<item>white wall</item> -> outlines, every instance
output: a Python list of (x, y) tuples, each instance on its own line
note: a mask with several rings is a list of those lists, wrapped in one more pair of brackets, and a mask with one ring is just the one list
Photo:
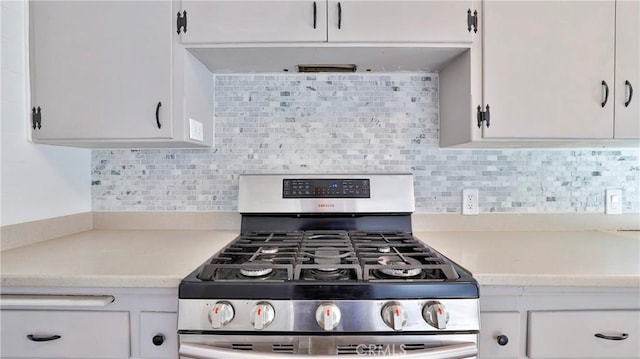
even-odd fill
[(90, 174), (91, 162), (91, 150), (58, 147), (32, 144), (27, 141), (28, 133), (27, 123), (29, 103), (27, 69), (28, 10), (26, 1), (18, 0), (2, 0), (0, 4), (1, 70), (0, 74), (1, 90), (0, 94), (1, 102), (0, 120), (1, 124), (0, 146), (1, 150), (0, 199), (0, 225), (6, 225), (89, 211), (91, 210)]

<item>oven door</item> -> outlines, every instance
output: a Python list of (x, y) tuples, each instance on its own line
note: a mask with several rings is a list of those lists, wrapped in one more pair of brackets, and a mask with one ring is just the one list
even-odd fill
[(209, 335), (181, 334), (179, 352), (182, 359), (293, 359), (334, 359), (342, 355), (363, 356), (369, 356), (381, 359), (451, 359), (476, 358), (478, 350), (477, 343), (477, 334), (459, 334), (415, 335), (353, 336), (349, 335), (335, 336), (295, 336), (261, 335), (244, 336), (236, 335)]

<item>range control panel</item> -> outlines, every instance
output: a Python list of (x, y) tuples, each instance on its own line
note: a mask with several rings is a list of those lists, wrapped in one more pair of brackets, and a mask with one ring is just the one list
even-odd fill
[(370, 198), (370, 183), (369, 179), (283, 179), (283, 198)]

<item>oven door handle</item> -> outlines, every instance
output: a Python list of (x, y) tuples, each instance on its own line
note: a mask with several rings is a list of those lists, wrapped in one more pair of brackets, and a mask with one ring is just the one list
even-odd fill
[[(199, 359), (281, 359), (335, 359), (339, 357), (338, 355), (297, 355), (277, 353), (255, 352), (240, 350), (225, 349), (204, 345), (185, 343), (180, 343), (179, 353), (182, 358)], [(421, 350), (410, 351), (405, 354), (380, 355), (376, 355), (376, 359), (459, 359), (475, 357), (478, 352), (476, 343), (470, 342), (466, 343), (459, 343)]]

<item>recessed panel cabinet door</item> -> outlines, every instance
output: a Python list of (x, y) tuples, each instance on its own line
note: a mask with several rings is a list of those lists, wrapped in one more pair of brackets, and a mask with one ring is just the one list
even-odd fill
[(170, 1), (31, 1), (30, 6), (30, 27), (32, 106), (41, 108), (42, 129), (32, 131), (34, 139), (115, 139), (172, 138), (171, 112), (171, 63), (172, 27), (166, 23), (173, 18)]
[(586, 139), (613, 138), (614, 78), (615, 2), (611, 1), (484, 1), (481, 16), (483, 36), (483, 87), (484, 105), (490, 105), (490, 127), (484, 127), (483, 138), (571, 139), (575, 138)]
[(640, 139), (640, 103), (639, 99), (640, 93), (640, 1), (616, 1), (616, 77), (615, 120), (615, 137), (622, 139)]
[(471, 43), (473, 36), (467, 26), (467, 11), (472, 8), (470, 0), (466, 1), (391, 1), (369, 0), (329, 0), (328, 5), (328, 42), (428, 42), (439, 43)]
[(326, 42), (326, 2), (322, 0), (318, 1), (306, 0), (284, 1), (258, 0), (251, 1), (239, 0), (210, 0), (204, 1), (182, 0), (182, 10), (186, 11), (187, 21), (187, 31), (181, 34), (183, 44), (281, 42)]

